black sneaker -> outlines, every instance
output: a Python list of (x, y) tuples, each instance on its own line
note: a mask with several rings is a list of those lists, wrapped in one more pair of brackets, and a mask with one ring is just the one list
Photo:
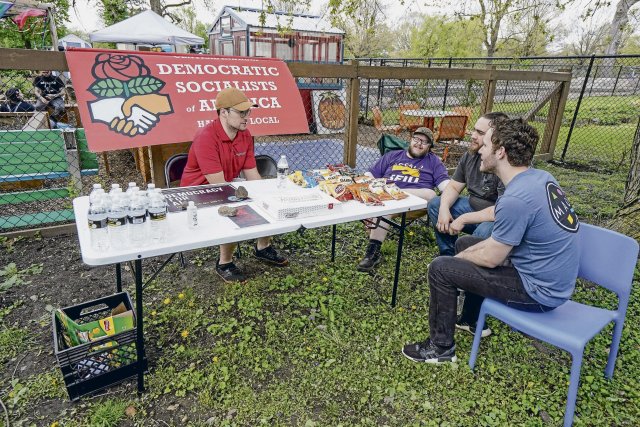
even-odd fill
[[(470, 333), (475, 335), (476, 330), (477, 322), (470, 323), (460, 318), (456, 322), (456, 328)], [(480, 337), (486, 337), (491, 335), (492, 333), (491, 329), (487, 325), (486, 320), (485, 324)]]
[(216, 263), (216, 271), (219, 276), (223, 279), (223, 281), (228, 283), (235, 282), (242, 282), (246, 281), (246, 277), (238, 267), (232, 262), (231, 263), (219, 265), (221, 264)]
[(431, 342), (428, 338), (425, 342), (420, 342), (412, 344), (408, 344), (404, 346), (402, 352), (404, 356), (413, 361), (417, 362), (421, 362), (434, 364), (438, 364), (450, 362), (456, 362), (457, 358), (455, 354), (455, 343), (451, 348), (443, 349)]
[(261, 250), (258, 250), (256, 245), (255, 249), (254, 256), (258, 259), (277, 266), (285, 266), (289, 263), (288, 259), (283, 256), (279, 255), (275, 249), (271, 245)]
[(367, 273), (372, 272), (377, 265), (382, 261), (382, 254), (380, 250), (380, 243), (377, 242), (373, 243), (370, 242), (368, 246), (364, 258), (360, 262), (357, 267), (358, 271)]

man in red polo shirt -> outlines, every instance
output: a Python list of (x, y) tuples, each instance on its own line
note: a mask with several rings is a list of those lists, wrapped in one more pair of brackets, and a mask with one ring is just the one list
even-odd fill
[[(255, 107), (242, 92), (235, 88), (227, 88), (217, 94), (216, 103), (218, 118), (197, 133), (190, 148), (187, 162), (181, 180), (181, 186), (189, 186), (230, 182), (242, 172), (247, 180), (257, 180), (261, 179), (256, 166), (253, 138), (247, 127), (247, 119), (251, 112), (251, 108)], [(220, 257), (216, 265), (216, 271), (225, 282), (245, 281), (245, 277), (241, 270), (233, 263), (233, 253), (237, 244), (222, 244), (220, 248)], [(288, 265), (288, 260), (277, 253), (270, 243), (270, 236), (257, 239), (254, 256), (261, 260), (279, 266)]]

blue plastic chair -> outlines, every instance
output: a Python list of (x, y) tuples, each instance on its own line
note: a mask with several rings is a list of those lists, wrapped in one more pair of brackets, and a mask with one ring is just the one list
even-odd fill
[(585, 345), (610, 322), (615, 322), (613, 338), (604, 375), (610, 379), (613, 374), (631, 290), (633, 275), (638, 258), (639, 244), (629, 237), (613, 231), (582, 223), (579, 232), (579, 241), (581, 252), (578, 276), (613, 291), (617, 294), (619, 302), (616, 310), (608, 310), (572, 301), (568, 301), (552, 311), (544, 313), (530, 313), (511, 308), (495, 300), (485, 299), (481, 307), (469, 363), (472, 370), (475, 363), (486, 316), (491, 315), (520, 331), (571, 353), (572, 363), (564, 423), (565, 427), (572, 425)]

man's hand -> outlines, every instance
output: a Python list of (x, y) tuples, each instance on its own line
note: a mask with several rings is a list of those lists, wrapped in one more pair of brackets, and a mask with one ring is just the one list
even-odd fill
[(463, 219), (463, 215), (457, 218), (449, 224), (449, 234), (452, 235), (457, 235), (461, 233), (463, 228), (466, 224)]
[(441, 208), (439, 211), (438, 220), (437, 225), (436, 223), (437, 228), (440, 233), (449, 233), (449, 229), (450, 225), (453, 220), (453, 218), (449, 210)]

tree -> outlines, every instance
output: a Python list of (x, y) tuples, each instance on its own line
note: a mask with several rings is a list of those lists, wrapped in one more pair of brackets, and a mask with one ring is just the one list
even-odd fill
[(345, 9), (337, 15), (332, 15), (331, 18), (332, 25), (346, 32), (344, 41), (345, 49), (345, 56), (357, 58), (364, 57), (375, 57), (386, 56), (392, 49), (393, 45), (390, 28), (382, 21), (385, 7), (381, 0), (359, 0), (353, 9)]
[(564, 46), (562, 54), (575, 55), (583, 56), (603, 53), (607, 43), (609, 28), (609, 24), (594, 25), (592, 24), (586, 27), (581, 26), (576, 31), (576, 40), (573, 41)]
[(561, 0), (469, 0), (468, 4), (463, 4), (463, 10), (457, 13), (458, 16), (469, 18), (477, 18), (482, 26), (483, 43), (488, 57), (493, 57), (498, 50), (500, 41), (509, 38), (510, 29), (508, 23), (510, 18), (512, 21), (521, 22), (525, 16), (532, 16), (534, 21), (536, 16), (541, 17), (541, 11), (551, 14), (562, 7)]
[(629, 171), (625, 188), (625, 194), (622, 206), (616, 215), (616, 217), (610, 225), (619, 231), (632, 237), (637, 240), (640, 240), (640, 227), (637, 226), (640, 224), (640, 120), (636, 131), (631, 151), (631, 166)]
[[(23, 48), (28, 49), (41, 48), (52, 45), (48, 22), (42, 17), (32, 17), (27, 19), (27, 23), (21, 31), (11, 19), (0, 19), (0, 46), (10, 48)], [(54, 5), (54, 17), (58, 35), (60, 37), (65, 35), (67, 31), (65, 23), (69, 18), (68, 12), (69, 6), (68, 0), (54, 0), (50, 2)]]
[(178, 9), (174, 12), (173, 17), (176, 21), (175, 22), (179, 27), (191, 33), (202, 37), (205, 41), (205, 47), (208, 47), (209, 41), (207, 31), (208, 29), (206, 25), (197, 19), (196, 11), (192, 4), (188, 6), (184, 6)]
[(547, 45), (552, 42), (557, 28), (551, 28), (551, 21), (554, 16), (545, 5), (539, 3), (535, 4), (521, 12), (513, 13), (507, 16), (506, 25), (507, 26), (506, 35), (502, 37), (498, 44), (498, 50), (505, 56), (512, 56), (521, 57), (541, 55), (547, 53)]
[(444, 16), (433, 16), (425, 15), (419, 28), (413, 30), (410, 38), (411, 42), (409, 56), (426, 58), (433, 57), (469, 57), (482, 55), (482, 48), (483, 40), (480, 22), (476, 19), (457, 19)]
[(609, 38), (609, 44), (605, 50), (605, 54), (610, 55), (617, 55), (622, 43), (622, 39), (624, 30), (628, 23), (629, 19), (629, 13), (632, 7), (640, 2), (640, 0), (619, 0), (617, 4), (615, 13), (610, 25)]

